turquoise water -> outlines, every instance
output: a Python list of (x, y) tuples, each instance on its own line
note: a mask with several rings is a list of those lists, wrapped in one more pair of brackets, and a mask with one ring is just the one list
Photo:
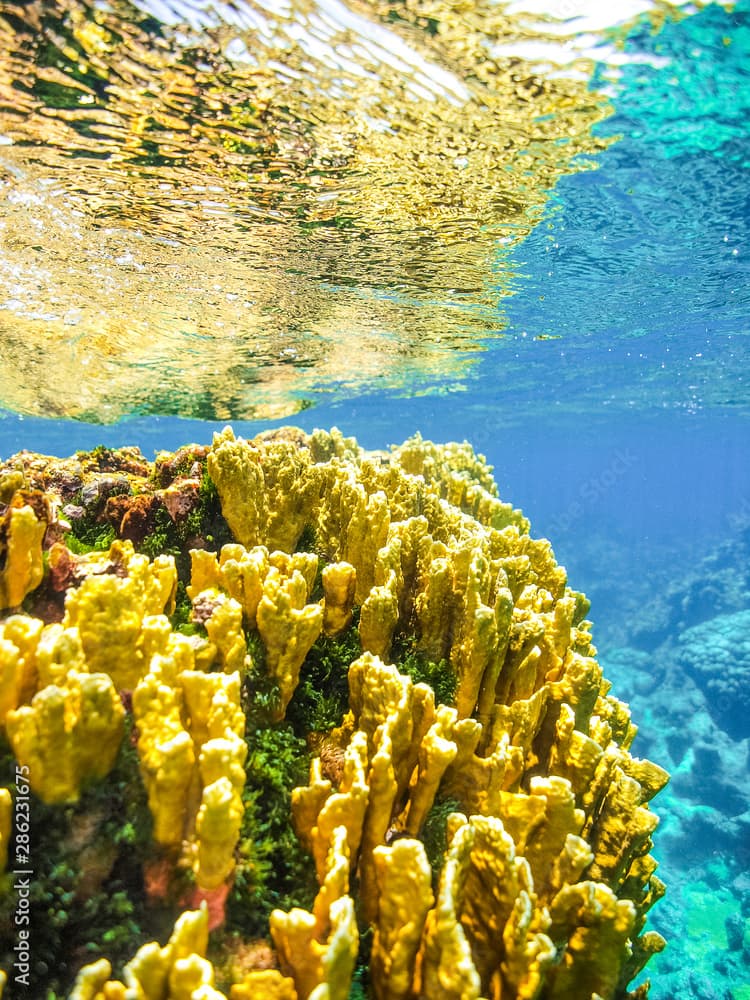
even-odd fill
[[(596, 169), (560, 179), (539, 225), (501, 261), (514, 295), (501, 299), (498, 330), (467, 377), (432, 384), (432, 395), (377, 391), (375, 384), (327, 403), (324, 390), (307, 394), (311, 405), (291, 421), (307, 429), (335, 424), (368, 447), (383, 447), (416, 431), (436, 440), (467, 438), (493, 462), (502, 496), (525, 510), (536, 533), (549, 536), (574, 585), (593, 598), (594, 635), (617, 694), (628, 699), (641, 728), (635, 750), (668, 766), (676, 778), (655, 806), (663, 821), (655, 846), (669, 894), (653, 911), (653, 925), (669, 938), (669, 948), (649, 965), (653, 998), (750, 999), (750, 790), (748, 729), (730, 736), (696, 677), (686, 674), (678, 639), (692, 627), (750, 608), (750, 2), (743, 0), (727, 9), (715, 3), (655, 30), (645, 24), (630, 31), (625, 51), (655, 60), (625, 65), (611, 93), (615, 113), (596, 129), (619, 139), (598, 156)], [(128, 419), (106, 427), (20, 416), (5, 411), (0, 418), (0, 456), (25, 448), (61, 455), (97, 444), (139, 444), (146, 454), (192, 440), (205, 441), (223, 424), (156, 416)], [(246, 435), (289, 421), (235, 422), (235, 431)], [(743, 681), (750, 686), (750, 655)]]

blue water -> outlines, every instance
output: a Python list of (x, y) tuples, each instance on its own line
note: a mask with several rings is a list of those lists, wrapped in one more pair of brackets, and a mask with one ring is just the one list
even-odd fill
[[(502, 265), (512, 271), (513, 296), (502, 299), (501, 336), (491, 342), (465, 384), (417, 398), (374, 391), (330, 404), (320, 401), (292, 421), (306, 429), (335, 424), (368, 447), (383, 447), (417, 430), (434, 440), (468, 439), (493, 462), (502, 496), (524, 509), (536, 534), (549, 536), (574, 585), (591, 596), (595, 638), (618, 695), (627, 697), (641, 729), (635, 749), (675, 769), (674, 785), (654, 804), (663, 821), (655, 842), (669, 896), (654, 911), (653, 924), (670, 939), (669, 949), (649, 965), (653, 998), (750, 998), (750, 790), (747, 740), (730, 739), (707, 713), (705, 695), (682, 674), (676, 647), (677, 633), (718, 613), (750, 608), (750, 183), (750, 0), (742, 0), (727, 11), (715, 3), (654, 33), (643, 27), (630, 33), (628, 51), (657, 56), (667, 65), (627, 65), (613, 95), (615, 113), (599, 129), (620, 139), (600, 155), (597, 169), (562, 179), (540, 224)], [(110, 428), (5, 415), (0, 418), (0, 456), (25, 448), (61, 455), (97, 444), (138, 444), (148, 454), (192, 440), (207, 441), (220, 424), (161, 417), (128, 420)], [(248, 436), (279, 422), (235, 423), (235, 430)], [(694, 747), (679, 746), (678, 729), (689, 729)]]

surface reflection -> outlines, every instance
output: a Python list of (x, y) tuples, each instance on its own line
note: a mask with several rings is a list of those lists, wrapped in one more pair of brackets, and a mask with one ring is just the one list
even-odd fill
[(509, 291), (503, 254), (534, 227), (558, 176), (588, 167), (605, 140), (593, 138), (592, 126), (609, 112), (604, 96), (589, 91), (590, 59), (571, 48), (566, 69), (544, 72), (513, 53), (512, 45), (543, 39), (560, 46), (561, 24), (492, 3), (287, 1), (209, 5), (183, 0), (151, 0), (140, 4), (64, 1), (0, 5), (0, 404), (19, 412), (111, 421), (127, 413), (167, 413), (216, 418), (274, 416), (294, 412), (319, 393), (377, 385), (425, 390), (439, 379), (460, 379), (479, 349), (502, 330), (502, 296)]

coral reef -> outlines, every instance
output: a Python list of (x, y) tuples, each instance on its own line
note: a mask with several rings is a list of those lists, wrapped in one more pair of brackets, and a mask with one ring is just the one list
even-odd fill
[(750, 609), (728, 615), (719, 615), (701, 624), (685, 630), (679, 637), (678, 656), (681, 664), (707, 696), (707, 703), (716, 724), (736, 740), (750, 737)]
[[(697, 996), (714, 994), (718, 981), (737, 983), (736, 995), (741, 996), (747, 976), (750, 943), (742, 932), (750, 914), (750, 885), (747, 874), (750, 857), (750, 771), (747, 766), (750, 740), (730, 737), (725, 728), (726, 712), (718, 712), (713, 697), (699, 687), (686, 669), (682, 642), (677, 638), (649, 654), (629, 647), (603, 653), (602, 661), (618, 692), (628, 698), (644, 724), (639, 737), (643, 752), (665, 764), (673, 776), (660, 801), (659, 849), (661, 862), (670, 872), (668, 898), (654, 911), (653, 928), (671, 936), (670, 945), (653, 963), (652, 971), (660, 996)], [(712, 631), (711, 621), (682, 635), (702, 629), (707, 639)], [(717, 661), (716, 681), (720, 683), (721, 669)]]
[(709, 536), (696, 550), (683, 548), (678, 544), (655, 546), (651, 544), (637, 552), (638, 562), (646, 564), (646, 572), (639, 578), (632, 573), (633, 560), (625, 554), (629, 539), (624, 538), (618, 546), (588, 537), (579, 540), (578, 549), (588, 548), (578, 567), (579, 572), (589, 566), (608, 564), (612, 570), (601, 578), (596, 598), (598, 611), (597, 622), (600, 638), (603, 622), (610, 618), (608, 646), (629, 646), (647, 652), (655, 652), (684, 632), (714, 618), (746, 610), (750, 607), (750, 521), (742, 510), (715, 526), (720, 533), (718, 539)]
[[(70, 990), (76, 1000), (133, 996), (254, 997), (343, 1000), (347, 997), (576, 1000), (645, 997), (649, 984), (628, 988), (664, 939), (646, 928), (647, 912), (664, 891), (649, 851), (657, 820), (648, 803), (668, 780), (662, 768), (629, 753), (635, 731), (627, 706), (612, 696), (593, 647), (586, 598), (571, 589), (546, 540), (532, 538), (524, 515), (497, 497), (490, 469), (467, 445), (438, 446), (416, 437), (387, 453), (367, 453), (339, 433), (284, 431), (247, 442), (225, 429), (208, 449), (194, 446), (150, 464), (132, 449), (56, 459), (20, 453), (0, 468), (7, 511), (29, 510), (38, 528), (18, 530), (10, 573), (2, 591), (7, 616), (0, 626), (5, 784), (17, 760), (26, 767), (38, 815), (49, 819), (34, 835), (41, 861), (33, 915), (47, 929), (36, 989)], [(62, 915), (55, 894), (63, 866), (73, 885)], [(10, 935), (13, 892), (0, 901), (0, 932)], [(60, 962), (54, 927), (66, 927), (68, 962)], [(92, 920), (112, 923), (99, 943)], [(56, 845), (46, 834), (57, 823)]]
[[(609, 614), (624, 624), (617, 642), (629, 645), (604, 651), (601, 660), (620, 697), (627, 699), (643, 724), (638, 738), (641, 752), (667, 766), (673, 777), (660, 802), (659, 858), (670, 873), (668, 899), (655, 911), (653, 927), (671, 936), (670, 945), (651, 966), (661, 996), (709, 996), (726, 983), (737, 997), (746, 995), (750, 944), (744, 931), (750, 915), (750, 887), (747, 874), (750, 861), (750, 744), (743, 704), (742, 676), (747, 664), (745, 631), (750, 595), (748, 588), (748, 558), (750, 535), (743, 511), (716, 525), (721, 533), (705, 557), (696, 559), (696, 538), (688, 536), (680, 547), (660, 554), (661, 569), (649, 570), (629, 591), (629, 601), (644, 612), (634, 615), (620, 605)], [(602, 561), (626, 575), (635, 564), (609, 553)], [(598, 603), (600, 625), (603, 605)]]

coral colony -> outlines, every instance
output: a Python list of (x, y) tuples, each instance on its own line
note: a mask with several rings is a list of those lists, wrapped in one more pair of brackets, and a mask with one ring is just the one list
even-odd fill
[(570, 588), (547, 540), (533, 538), (523, 514), (498, 499), (490, 468), (466, 445), (438, 446), (416, 437), (389, 452), (367, 453), (341, 434), (288, 429), (245, 441), (226, 429), (209, 447), (189, 446), (147, 462), (137, 449), (98, 450), (62, 460), (22, 452), (0, 466), (1, 520), (0, 724), (3, 728), (0, 845), (7, 867), (0, 909), (8, 992), (20, 983), (42, 995), (88, 1000), (131, 998), (374, 1000), (505, 998), (572, 1000), (646, 997), (648, 982), (629, 993), (628, 985), (665, 942), (645, 926), (647, 909), (664, 893), (649, 851), (657, 819), (647, 803), (668, 781), (663, 769), (628, 752), (636, 731), (626, 706), (610, 695), (591, 641), (587, 599)]

